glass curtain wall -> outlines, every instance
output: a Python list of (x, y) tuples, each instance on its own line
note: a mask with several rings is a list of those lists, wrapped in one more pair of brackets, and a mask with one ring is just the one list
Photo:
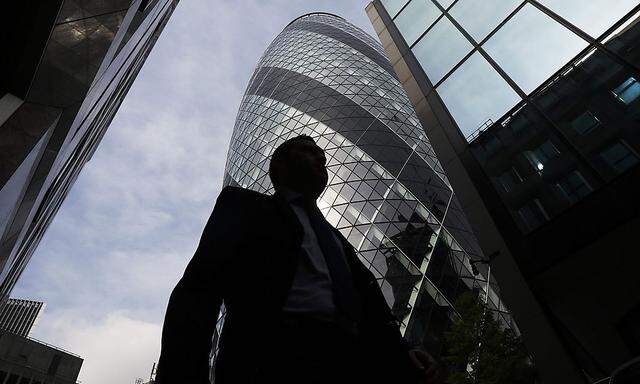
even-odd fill
[(523, 233), (531, 232), (639, 163), (640, 143), (637, 128), (640, 105), (640, 62), (637, 51), (640, 38), (640, 6), (636, 0), (607, 1), (547, 0), (461, 0), (445, 2), (437, 0), (414, 0), (403, 2), (381, 1), (432, 85), (430, 92), (437, 92), (465, 138), (469, 141), (472, 151)]

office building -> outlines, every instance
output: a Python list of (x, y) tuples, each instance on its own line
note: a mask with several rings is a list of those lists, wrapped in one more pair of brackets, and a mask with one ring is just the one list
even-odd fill
[(473, 0), (376, 0), (367, 7), (367, 13), (447, 175), (484, 253), (497, 255), (491, 265), (502, 286), (502, 295), (521, 329), (523, 338), (534, 358), (543, 383), (585, 383), (609, 376), (615, 368), (640, 354), (640, 289), (636, 272), (640, 267), (634, 240), (640, 231), (638, 215), (640, 133), (637, 128), (640, 114), (640, 42), (639, 5), (637, 1)]
[(29, 336), (31, 331), (36, 324), (42, 311), (46, 304), (42, 302), (20, 299), (10, 298), (5, 304), (0, 311), (0, 329), (25, 337)]
[(485, 277), (488, 271), (474, 275), (471, 261), (483, 257), (444, 172), (382, 47), (370, 36), (338, 16), (322, 13), (313, 13), (294, 19), (271, 43), (261, 58), (250, 80), (239, 109), (227, 157), (224, 185), (238, 186), (269, 194), (274, 192), (268, 174), (270, 158), (275, 148), (287, 139), (303, 134), (313, 137), (326, 154), (329, 184), (318, 201), (318, 206), (329, 222), (339, 230), (355, 248), (361, 260), (374, 274), (393, 312), (399, 320), (401, 331), (410, 343), (423, 346), (434, 355), (440, 355), (443, 347), (443, 334), (456, 314), (453, 304), (458, 296), (469, 291), (488, 291), (488, 303), (505, 327), (514, 327), (512, 319), (500, 299), (498, 286), (493, 279), (488, 286)]
[(47, 384), (51, 383), (62, 384), (76, 384), (83, 361), (80, 357), (72, 353), (31, 338), (24, 337), (4, 330), (0, 330), (0, 383), (7, 384)]
[(178, 0), (48, 0), (14, 2), (1, 27), (3, 36), (2, 79), (0, 86), (0, 305), (5, 302), (42, 236), (84, 165), (90, 159), (132, 83), (176, 5)]

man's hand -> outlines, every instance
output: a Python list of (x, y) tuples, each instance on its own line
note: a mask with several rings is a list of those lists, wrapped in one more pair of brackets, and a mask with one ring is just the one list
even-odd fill
[(430, 354), (420, 349), (414, 349), (409, 351), (409, 356), (414, 365), (419, 372), (419, 384), (438, 384), (442, 383), (440, 370), (436, 361)]

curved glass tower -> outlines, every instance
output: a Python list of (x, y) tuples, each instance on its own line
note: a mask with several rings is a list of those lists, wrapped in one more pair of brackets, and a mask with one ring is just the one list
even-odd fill
[[(406, 95), (379, 43), (362, 31), (341, 18), (330, 14), (316, 13), (302, 16), (290, 23), (275, 39), (262, 56), (249, 83), (239, 110), (228, 154), (224, 184), (238, 186), (269, 194), (274, 191), (267, 173), (270, 157), (275, 148), (288, 138), (303, 134), (312, 136), (325, 151), (328, 160), (329, 184), (317, 204), (327, 218), (355, 247), (361, 259), (375, 274), (388, 302), (401, 323), (402, 331), (410, 342), (423, 345), (436, 356), (441, 348), (441, 337), (455, 312), (452, 304), (461, 293), (471, 290), (485, 291), (489, 286), (481, 273), (474, 277), (470, 260), (480, 258), (478, 248), (446, 177)], [(494, 282), (487, 299), (508, 326), (512, 320), (500, 302)]]

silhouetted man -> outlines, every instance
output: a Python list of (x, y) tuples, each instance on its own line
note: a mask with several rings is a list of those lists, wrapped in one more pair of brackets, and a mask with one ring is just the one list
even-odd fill
[(237, 187), (225, 187), (220, 194), (196, 252), (170, 297), (163, 330), (161, 355), (156, 380), (157, 384), (208, 384), (210, 344), (222, 301), (227, 310), (215, 368), (215, 384), (274, 383), (284, 384), (295, 383), (428, 383), (434, 366), (426, 354), (409, 350), (401, 336), (396, 322), (371, 272), (359, 261), (353, 248), (342, 235), (325, 220), (315, 203), (326, 186), (328, 178), (324, 153), (311, 137), (299, 136), (285, 142), (274, 151), (268, 172), (276, 191), (272, 197)]

